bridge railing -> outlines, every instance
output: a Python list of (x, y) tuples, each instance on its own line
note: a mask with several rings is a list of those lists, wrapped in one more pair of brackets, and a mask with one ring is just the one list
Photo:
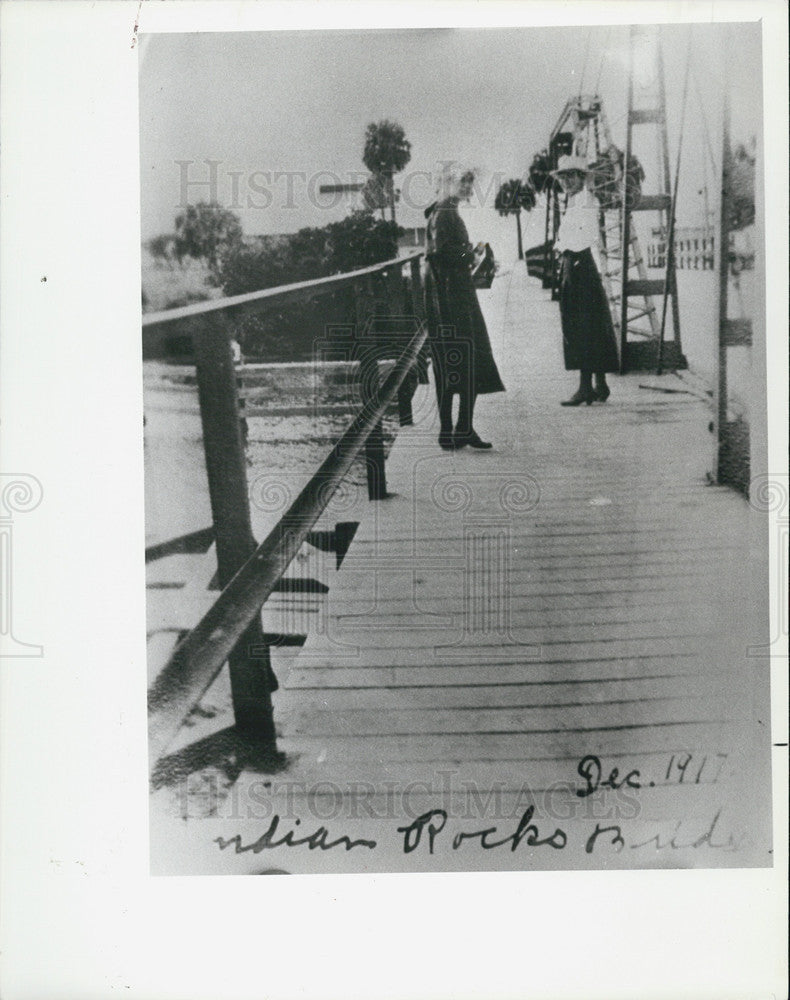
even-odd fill
[[(194, 358), (221, 594), (205, 615), (177, 645), (148, 692), (150, 761), (155, 766), (184, 720), (228, 662), (236, 727), (266, 749), (276, 750), (271, 694), (277, 687), (261, 622), (261, 610), (357, 457), (365, 454), (369, 500), (387, 496), (384, 456), (382, 417), (397, 398), (401, 423), (411, 423), (411, 398), (424, 354), (427, 331), (422, 318), (421, 252), (356, 271), (143, 316), (144, 355), (156, 353), (164, 344)], [(350, 424), (281, 519), (259, 546), (252, 535), (238, 377), (232, 349), (233, 332), (243, 318), (260, 314), (286, 303), (301, 303), (343, 288), (351, 290), (357, 309), (346, 334), (329, 343), (345, 360), (357, 363), (361, 404)], [(378, 363), (383, 359), (395, 359), (382, 383)], [(406, 267), (412, 280), (403, 281)]]

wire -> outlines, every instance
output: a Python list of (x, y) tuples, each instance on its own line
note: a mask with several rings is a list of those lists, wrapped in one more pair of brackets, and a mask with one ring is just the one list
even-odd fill
[(583, 87), (589, 54), (592, 31), (588, 29), (587, 41), (586, 43), (584, 60), (580, 82), (579, 93), (579, 97), (581, 97), (583, 92)]
[(627, 111), (613, 119), (609, 120), (608, 124), (610, 129), (614, 126), (619, 124), (626, 119), (627, 119), (629, 112)]
[(711, 228), (711, 224), (709, 204), (709, 167), (707, 158), (703, 155), (702, 159), (703, 179), (703, 187), (701, 193), (703, 197), (704, 223), (704, 229), (706, 237), (710, 235)]
[(609, 41), (611, 37), (612, 27), (609, 26), (604, 44), (603, 50), (601, 56), (598, 73), (596, 81), (594, 94), (598, 96), (604, 61), (608, 52)]
[(713, 173), (715, 177), (717, 166), (708, 129), (707, 118), (704, 105), (702, 99), (699, 82), (696, 72), (696, 67), (692, 66), (691, 74), (694, 81), (696, 94), (701, 116), (703, 134)]
[(661, 322), (658, 351), (658, 374), (662, 373), (662, 360), (666, 322), (668, 298), (670, 291), (670, 262), (674, 270), (674, 243), (675, 221), (681, 158), (686, 120), (686, 109), (690, 77), (693, 25), (689, 28), (682, 98), (680, 127), (673, 189), (671, 196), (670, 213), (668, 223), (667, 246), (667, 270), (664, 285)]

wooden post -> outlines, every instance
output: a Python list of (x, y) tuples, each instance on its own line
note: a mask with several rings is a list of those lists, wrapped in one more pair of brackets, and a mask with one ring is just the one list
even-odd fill
[[(205, 457), (216, 544), (219, 585), (224, 588), (255, 549), (250, 518), (245, 456), (242, 442), (236, 377), (229, 335), (224, 329), (205, 320), (194, 335), (198, 387)], [(271, 693), (278, 686), (270, 665), (269, 651), (259, 617), (249, 627), (229, 658), (232, 699), (237, 727), (267, 746), (275, 747), (275, 737)]]
[[(658, 348), (657, 375), (663, 374), (663, 359), (667, 297), (671, 297), (672, 316), (675, 357), (679, 359), (682, 348), (676, 270), (675, 245), (675, 226), (680, 164), (680, 154), (683, 138), (683, 123), (682, 121), (674, 183), (671, 187), (666, 112), (666, 91), (663, 52), (659, 36), (657, 43), (657, 54), (660, 108), (662, 112), (661, 127), (661, 148), (663, 164), (664, 191), (671, 196), (667, 229), (668, 233), (665, 287), (661, 326)], [(683, 108), (685, 113), (685, 107), (690, 65), (690, 48), (687, 56), (684, 85)]]
[[(375, 278), (368, 276), (355, 285), (356, 307), (356, 356), (359, 362), (358, 374), (362, 404), (366, 405), (376, 392), (379, 385), (375, 318), (382, 304), (377, 298), (377, 289), (374, 284)], [(369, 501), (386, 498), (386, 482), (382, 424), (380, 421), (370, 434), (365, 446), (366, 471)]]
[(403, 382), (398, 392), (399, 422), (401, 426), (409, 426), (413, 425), (413, 421), (412, 398), (415, 387), (416, 377), (415, 373), (410, 373)]
[(424, 295), (422, 282), (421, 263), (420, 258), (415, 258), (410, 263), (411, 290), (412, 298), (412, 304), (415, 318), (420, 319), (424, 318)]
[[(410, 262), (411, 303), (405, 295), (405, 284), (401, 265), (395, 268), (398, 278), (397, 289), (400, 294), (390, 314), (397, 316), (402, 312), (403, 317), (402, 330), (398, 332), (404, 334), (408, 331), (409, 338), (418, 329), (422, 310), (422, 287), (419, 258)], [(417, 373), (413, 370), (405, 379), (398, 391), (399, 421), (401, 426), (413, 425), (412, 399), (417, 383)], [(391, 287), (395, 290), (394, 280)]]
[[(424, 295), (424, 288), (422, 278), (422, 258), (416, 258), (410, 262), (412, 302), (414, 312), (415, 324), (425, 322), (426, 318)], [(416, 367), (417, 380), (419, 384), (428, 384), (428, 351), (427, 346), (421, 350)]]
[(404, 292), (402, 269), (401, 264), (397, 264), (390, 267), (386, 275), (387, 286), (386, 290), (387, 300), (387, 312), (389, 316), (398, 317), (403, 316), (405, 311)]
[(626, 372), (626, 362), (628, 323), (628, 296), (629, 256), (631, 235), (630, 226), (630, 212), (627, 198), (628, 192), (628, 169), (632, 148), (632, 121), (634, 89), (633, 80), (634, 65), (635, 29), (633, 25), (630, 30), (628, 91), (626, 131), (626, 140), (624, 156), (621, 201), (622, 220), (621, 233), (621, 284), (620, 373)]
[[(387, 495), (385, 459), (382, 421), (379, 421), (369, 435), (365, 447), (366, 469), (369, 501), (385, 499)], [(360, 369), (361, 389), (363, 405), (367, 404), (377, 392), (380, 383), (379, 378), (377, 354), (375, 339), (371, 337), (371, 343), (361, 345)]]
[[(547, 181), (547, 185), (544, 189), (546, 200), (545, 227), (544, 236), (544, 268), (542, 282), (542, 289), (551, 288), (553, 284), (553, 243), (554, 235), (550, 233), (550, 226), (552, 202), (552, 195), (553, 181)], [(552, 168), (556, 165), (552, 162)]]
[[(371, 432), (366, 442), (365, 453), (367, 475), (368, 493), (369, 501), (385, 499), (387, 495), (385, 457), (383, 439), (383, 426), (380, 420)], [(375, 393), (378, 383), (378, 367), (375, 359), (372, 364), (363, 375), (363, 386), (367, 384), (372, 386), (372, 394)]]
[(728, 310), (729, 242), (730, 180), (732, 165), (732, 157), (730, 139), (730, 99), (725, 59), (725, 71), (722, 138), (722, 165), (720, 211), (715, 242), (718, 254), (718, 271), (719, 291), (716, 307), (716, 344), (715, 353), (716, 375), (714, 386), (714, 414), (713, 425), (715, 453), (714, 458), (714, 477), (716, 482), (722, 482), (722, 458), (727, 436), (727, 350), (725, 332)]
[(368, 281), (357, 279), (353, 285), (353, 295), (354, 337), (357, 341), (362, 335), (368, 322), (371, 311), (371, 307), (369, 301)]

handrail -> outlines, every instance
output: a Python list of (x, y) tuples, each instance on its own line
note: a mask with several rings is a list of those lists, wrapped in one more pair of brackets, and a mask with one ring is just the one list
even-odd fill
[(378, 390), (365, 404), (284, 516), (222, 591), (214, 604), (195, 627), (178, 644), (148, 694), (151, 762), (156, 762), (189, 712), (198, 702), (215, 678), (285, 571), (352, 464), (361, 451), (416, 362), (427, 337), (427, 327), (422, 322)]
[(347, 272), (213, 300), (202, 301), (173, 309), (144, 314), (142, 318), (143, 328), (152, 327), (162, 324), (256, 304), (260, 302), (277, 300), (286, 301), (300, 298), (313, 292), (322, 293), (347, 285), (372, 274), (384, 272), (395, 266), (401, 266), (421, 258), (424, 252), (420, 251), (353, 271)]

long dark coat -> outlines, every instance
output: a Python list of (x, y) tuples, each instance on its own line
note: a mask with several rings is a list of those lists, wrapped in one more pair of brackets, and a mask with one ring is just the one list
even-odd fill
[(477, 395), (504, 391), (471, 275), (474, 256), (465, 225), (458, 212), (457, 199), (450, 198), (432, 205), (427, 211), (425, 294), (425, 304), (430, 346), (437, 391), (459, 392), (468, 385)]
[(564, 251), (562, 255), (559, 296), (565, 365), (565, 369), (593, 372), (619, 372), (618, 350), (608, 301), (591, 250), (586, 249), (580, 252)]

